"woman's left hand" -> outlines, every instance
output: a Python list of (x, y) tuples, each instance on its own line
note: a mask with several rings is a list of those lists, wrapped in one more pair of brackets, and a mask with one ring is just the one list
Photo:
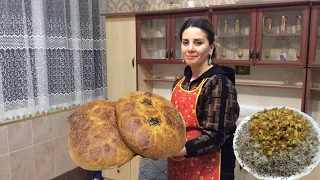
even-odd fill
[(185, 147), (175, 156), (182, 156), (187, 155), (187, 152)]

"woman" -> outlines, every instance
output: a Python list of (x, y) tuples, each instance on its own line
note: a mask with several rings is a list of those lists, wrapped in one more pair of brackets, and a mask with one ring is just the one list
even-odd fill
[(187, 141), (182, 151), (168, 160), (168, 174), (169, 180), (207, 179), (222, 180), (229, 180), (234, 179), (235, 158), (232, 145), (233, 138), (233, 134), (236, 128), (236, 121), (239, 115), (239, 106), (237, 102), (237, 93), (235, 87), (234, 69), (217, 65), (212, 63), (212, 59), (215, 55), (214, 38), (214, 34), (212, 24), (205, 18), (191, 18), (184, 23), (180, 31), (181, 49), (184, 61), (187, 65), (184, 71), (184, 76), (176, 81), (174, 84), (171, 101), (178, 109), (181, 113), (185, 121), (187, 129)]

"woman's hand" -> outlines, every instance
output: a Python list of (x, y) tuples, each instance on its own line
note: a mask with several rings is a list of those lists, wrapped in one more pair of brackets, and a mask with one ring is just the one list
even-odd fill
[(187, 155), (187, 152), (185, 147), (176, 155), (174, 156), (182, 156)]
[(185, 146), (179, 153), (172, 157), (170, 158), (176, 161), (181, 161), (185, 159), (184, 155), (187, 155), (187, 152)]

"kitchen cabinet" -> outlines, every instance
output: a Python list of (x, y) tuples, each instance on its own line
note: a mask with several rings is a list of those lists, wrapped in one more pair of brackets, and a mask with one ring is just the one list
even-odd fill
[(208, 12), (206, 8), (201, 8), (194, 12), (188, 12), (179, 11), (172, 13), (165, 13), (152, 15), (148, 14), (137, 15), (137, 31), (136, 37), (137, 39), (137, 62), (141, 64), (154, 64), (159, 63), (168, 64), (183, 63), (182, 60), (180, 46), (179, 31), (183, 23), (190, 17), (208, 17)]
[(309, 27), (309, 18), (310, 8), (306, 0), (305, 5), (293, 6), (286, 6), (285, 3), (281, 6), (275, 7), (265, 6), (253, 8), (237, 8), (237, 10), (226, 10), (222, 7), (217, 8), (213, 6), (208, 8), (200, 8), (193, 11), (188, 10), (159, 12), (137, 15), (137, 62), (154, 64), (183, 63), (181, 58), (180, 41), (178, 35), (181, 26), (186, 19), (190, 17), (203, 16), (211, 19), (215, 30), (218, 43), (216, 62), (220, 64), (241, 65), (256, 65), (305, 66), (307, 58), (307, 48)]
[[(307, 51), (307, 46), (304, 45), (308, 43), (309, 8), (309, 6), (297, 6), (293, 7), (270, 8), (258, 9), (258, 22), (257, 41), (256, 60), (257, 64), (276, 65), (287, 65), (285, 66), (293, 65), (304, 66), (306, 65)], [(270, 19), (272, 28), (268, 27), (270, 23)]]
[(320, 16), (320, 12), (319, 14), (320, 6), (320, 1), (312, 1), (313, 4), (311, 8), (311, 15), (310, 32), (308, 58), (308, 71), (306, 91), (306, 113), (307, 113), (320, 122), (319, 120), (320, 118), (320, 82), (320, 44), (319, 40), (320, 30), (320, 22), (319, 24)]
[[(135, 62), (136, 54), (136, 43), (135, 38), (136, 32), (135, 21), (136, 21), (134, 16), (126, 16), (122, 17), (110, 17), (105, 19), (106, 33), (106, 48), (107, 66), (107, 70), (108, 100), (116, 100), (128, 92), (136, 90), (136, 60)], [(137, 156), (127, 163), (120, 167), (106, 170), (102, 170), (102, 175), (105, 179), (114, 180), (138, 180), (139, 164), (139, 157)]]
[(320, 79), (320, 67), (309, 67), (308, 70), (308, 77), (306, 91), (306, 113), (310, 115), (320, 123)]
[(102, 172), (102, 176), (104, 179), (105, 180), (139, 180), (139, 172), (140, 162), (141, 156), (135, 156), (132, 160), (125, 164), (120, 167), (115, 168), (107, 170), (103, 170)]
[(270, 7), (250, 9), (230, 10), (213, 11), (212, 21), (216, 31), (220, 46), (217, 49), (217, 56), (215, 61), (221, 64), (244, 65), (261, 65), (284, 66), (305, 66), (307, 57), (307, 48), (308, 36), (309, 14), (310, 10), (308, 5), (303, 6), (284, 7)]
[(116, 100), (123, 95), (128, 92), (136, 90), (136, 43), (135, 38), (136, 34), (135, 21), (136, 21), (134, 16), (124, 17), (114, 17), (106, 18), (105, 22), (106, 30), (106, 48), (107, 66), (107, 70), (108, 100)]
[(311, 20), (310, 31), (309, 50), (309, 57), (308, 66), (311, 67), (320, 66), (320, 44), (319, 40), (320, 30), (320, 22), (319, 24), (320, 16), (320, 12), (319, 14), (320, 6), (320, 1), (319, 4), (312, 6), (311, 11)]
[[(217, 55), (213, 62), (231, 66), (264, 66), (266, 75), (259, 72), (258, 76), (269, 76), (275, 67), (280, 66), (284, 68), (284, 72), (290, 71), (290, 67), (296, 66), (302, 68), (299, 72), (300, 76), (297, 83), (289, 83), (292, 73), (284, 74), (282, 73), (272, 79), (258, 81), (248, 80), (242, 80), (237, 82), (237, 86), (246, 87), (252, 89), (252, 87), (264, 89), (264, 88), (283, 89), (291, 90), (300, 92), (301, 104), (298, 109), (304, 110), (306, 66), (308, 47), (304, 45), (308, 43), (309, 19), (310, 8), (306, 0), (297, 5), (288, 5), (279, 3), (276, 7), (268, 5), (270, 4), (252, 7), (241, 6), (231, 10), (227, 6), (209, 7), (208, 12), (204, 12), (182, 13), (178, 15), (174, 12), (163, 15), (143, 16), (137, 18), (137, 46), (138, 68), (138, 90), (141, 87), (148, 87), (144, 90), (152, 90), (153, 85), (161, 82), (165, 84), (173, 83), (179, 75), (177, 72), (166, 75), (161, 71), (157, 70), (156, 64), (170, 64), (171, 68), (175, 64), (182, 64), (179, 40), (176, 36), (182, 24), (186, 18), (199, 15), (211, 17), (212, 22), (216, 33), (217, 51)], [(156, 27), (159, 23), (166, 27), (162, 30), (160, 28), (152, 28), (152, 23)], [(163, 40), (159, 41), (158, 34), (164, 30), (165, 37), (160, 36)], [(152, 29), (159, 29), (152, 33), (155, 37), (151, 38), (152, 35), (146, 35)], [(152, 51), (157, 51), (162, 53), (155, 53), (154, 57), (159, 58), (152, 58)], [(146, 36), (148, 41), (142, 38)], [(150, 45), (153, 41), (155, 45)], [(286, 79), (281, 84), (282, 79)], [(273, 83), (276, 81), (280, 83)]]
[(254, 65), (254, 58), (253, 56), (255, 51), (256, 23), (256, 9), (247, 9), (249, 10), (215, 11), (214, 12), (212, 17), (212, 21), (219, 45), (216, 50), (217, 53), (214, 61), (219, 64), (233, 64), (250, 65)]

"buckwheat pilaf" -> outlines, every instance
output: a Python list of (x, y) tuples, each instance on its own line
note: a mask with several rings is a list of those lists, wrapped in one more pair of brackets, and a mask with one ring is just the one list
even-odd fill
[(265, 110), (254, 115), (242, 128), (238, 133), (235, 143), (239, 158), (253, 171), (261, 176), (272, 177), (289, 177), (305, 171), (305, 168), (312, 164), (318, 150), (320, 144), (316, 131), (310, 122), (298, 113), (286, 108), (274, 108), (269, 110)]

